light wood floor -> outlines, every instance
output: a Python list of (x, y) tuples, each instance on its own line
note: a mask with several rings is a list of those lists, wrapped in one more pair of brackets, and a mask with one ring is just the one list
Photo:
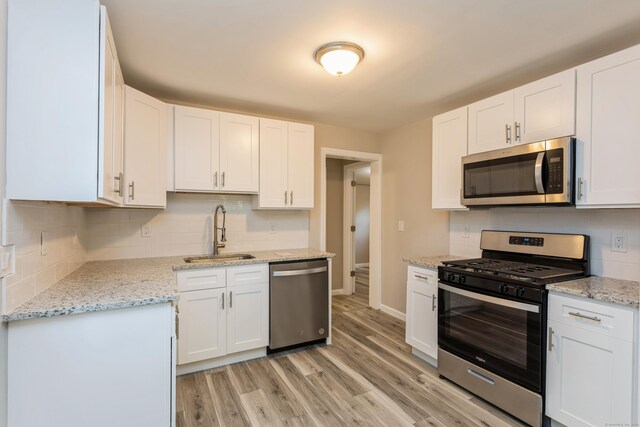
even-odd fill
[(368, 271), (358, 271), (355, 295), (333, 297), (333, 345), (317, 346), (179, 377), (177, 383), (177, 426), (256, 426), (271, 425), (322, 426), (352, 425), (367, 426), (522, 426), (517, 421), (445, 380), (439, 379), (436, 370), (410, 354), (410, 347), (404, 343), (405, 323), (368, 307)]

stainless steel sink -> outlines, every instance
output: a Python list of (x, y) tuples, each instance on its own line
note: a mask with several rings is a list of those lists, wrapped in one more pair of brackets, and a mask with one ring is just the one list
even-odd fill
[(183, 259), (187, 263), (210, 263), (231, 261), (242, 260), (255, 259), (255, 256), (248, 254), (222, 254), (218, 255), (208, 256), (190, 257)]

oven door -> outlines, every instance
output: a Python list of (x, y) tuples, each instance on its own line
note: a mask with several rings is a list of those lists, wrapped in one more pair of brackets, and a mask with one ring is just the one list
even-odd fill
[(438, 343), (440, 348), (498, 374), (503, 377), (536, 392), (542, 392), (542, 304), (525, 303), (466, 290), (440, 282), (438, 292), (439, 297), (438, 316)]

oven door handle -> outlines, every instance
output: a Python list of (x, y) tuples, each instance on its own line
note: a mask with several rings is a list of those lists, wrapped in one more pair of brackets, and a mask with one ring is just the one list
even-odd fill
[(545, 190), (543, 182), (543, 178), (542, 176), (544, 159), (546, 152), (539, 152), (536, 159), (534, 173), (536, 189), (539, 194), (545, 194)]
[(468, 291), (461, 289), (439, 282), (438, 287), (446, 291), (469, 298), (487, 302), (498, 305), (517, 309), (535, 313), (539, 313), (541, 308), (537, 305), (523, 303), (502, 298), (493, 297), (488, 295)]

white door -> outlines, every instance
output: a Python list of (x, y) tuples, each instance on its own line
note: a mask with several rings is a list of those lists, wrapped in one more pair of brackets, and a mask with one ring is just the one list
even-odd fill
[(426, 282), (421, 284), (419, 280), (409, 280), (407, 284), (407, 312), (406, 335), (406, 342), (415, 348), (437, 360), (437, 285), (430, 284)]
[(466, 209), (460, 202), (462, 181), (461, 174), (461, 158), (467, 154), (467, 107), (464, 107), (433, 117), (432, 158), (432, 208), (452, 210), (457, 209)]
[(124, 158), (125, 170), (125, 204), (132, 206), (164, 207), (166, 203), (166, 139), (167, 109), (166, 104), (126, 85), (125, 94), (125, 154)]
[(293, 208), (313, 208), (314, 200), (314, 126), (296, 123), (289, 123), (288, 142), (288, 175), (289, 205)]
[(575, 101), (576, 73), (575, 69), (568, 70), (517, 88), (514, 92), (515, 120), (513, 132), (513, 140), (515, 144), (536, 142), (559, 137), (575, 135)]
[(637, 139), (640, 131), (640, 45), (613, 54), (578, 67), (577, 82), (577, 122), (576, 179), (584, 183), (577, 191), (576, 202), (578, 206), (599, 207), (613, 206), (622, 207), (640, 207), (640, 169), (637, 163), (640, 156), (640, 146)]
[(174, 145), (175, 189), (190, 191), (210, 191), (217, 190), (219, 185), (220, 139), (220, 113), (216, 111), (182, 106), (174, 106)]
[(554, 345), (547, 353), (547, 380), (546, 415), (557, 421), (569, 426), (631, 425), (632, 417), (633, 378), (631, 374), (633, 365), (632, 357), (633, 351), (632, 343), (555, 321), (549, 320), (548, 326), (553, 333), (549, 341)]
[(220, 185), (218, 190), (228, 192), (258, 192), (259, 166), (259, 119), (255, 117), (228, 113), (220, 113)]
[(468, 153), (470, 154), (508, 147), (513, 141), (514, 91), (510, 91), (482, 100), (468, 106)]
[(227, 354), (264, 347), (268, 346), (269, 340), (269, 284), (266, 282), (261, 284), (227, 287), (229, 304), (227, 323)]
[(288, 167), (287, 163), (288, 159), (288, 122), (265, 119), (260, 119), (260, 153), (259, 208), (281, 208), (285, 207), (285, 196), (288, 202), (287, 185)]
[(181, 292), (179, 304), (178, 362), (178, 364), (189, 363), (221, 356), (226, 354), (227, 307), (228, 303), (225, 299), (226, 288), (210, 289), (185, 292)]

